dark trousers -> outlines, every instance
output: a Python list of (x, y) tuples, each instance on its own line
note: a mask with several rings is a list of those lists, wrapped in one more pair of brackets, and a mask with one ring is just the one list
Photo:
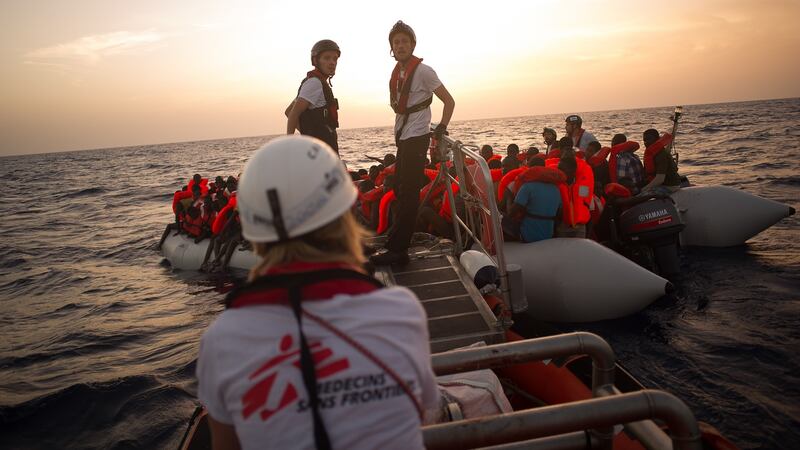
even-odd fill
[(390, 231), (386, 248), (391, 251), (398, 252), (405, 252), (409, 248), (411, 239), (415, 228), (419, 203), (419, 194), (425, 180), (424, 170), (427, 151), (430, 143), (430, 138), (428, 134), (399, 141), (396, 158), (395, 187), (397, 198), (395, 207), (397, 207), (396, 222)]

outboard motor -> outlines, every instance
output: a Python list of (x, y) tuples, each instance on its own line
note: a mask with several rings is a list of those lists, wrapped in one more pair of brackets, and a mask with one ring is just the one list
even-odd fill
[(618, 223), (620, 238), (635, 247), (639, 245), (650, 248), (655, 268), (654, 272), (664, 276), (670, 276), (680, 273), (680, 268), (678, 251), (679, 245), (679, 234), (685, 226), (682, 222), (678, 211), (671, 197), (664, 195), (652, 195), (654, 196), (635, 197), (625, 201), (627, 208), (620, 215)]

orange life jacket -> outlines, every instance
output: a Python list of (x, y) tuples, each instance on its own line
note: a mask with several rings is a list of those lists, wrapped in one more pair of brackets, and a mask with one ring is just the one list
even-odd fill
[(384, 232), (388, 229), (389, 223), (389, 210), (392, 202), (396, 199), (396, 195), (394, 190), (391, 190), (382, 197), (379, 206), (379, 222), (378, 226), (377, 233), (380, 234)]
[(197, 218), (193, 218), (187, 214), (184, 219), (182, 226), (183, 229), (192, 236), (199, 237), (202, 231), (203, 220), (202, 216), (198, 214)]
[[(204, 178), (202, 178), (199, 184), (201, 189), (201, 195), (203, 196), (207, 195), (209, 189), (208, 184), (208, 179)], [(187, 191), (191, 194), (193, 186), (195, 185), (194, 179), (191, 179), (187, 185)]]
[(380, 200), (384, 193), (383, 187), (377, 187), (363, 194), (359, 193), (361, 204), (361, 210), (365, 218), (370, 218), (372, 213), (372, 208), (375, 203)]
[(522, 173), (529, 169), (529, 167), (519, 167), (521, 168), (514, 169), (510, 171), (505, 175), (501, 179), (498, 188), (498, 201), (503, 201), (504, 195), (510, 183), (516, 180), (517, 176)]
[[(448, 196), (446, 190), (443, 194), (443, 198), (441, 207), (438, 213), (440, 217), (444, 218), (448, 222), (452, 223), (452, 211)], [(454, 196), (459, 192), (459, 187), (458, 183), (454, 182), (451, 185)]]
[(596, 153), (586, 160), (592, 167), (599, 167), (602, 163), (606, 162), (606, 159), (612, 150), (608, 147), (604, 147)]
[(646, 180), (649, 183), (656, 176), (654, 158), (657, 153), (665, 149), (673, 140), (673, 136), (669, 133), (664, 133), (664, 135), (655, 142), (646, 148), (644, 158), (644, 164)]
[[(589, 206), (591, 202), (594, 190), (594, 175), (592, 169), (584, 160), (576, 158), (576, 172), (574, 184), (567, 186), (568, 185), (560, 186), (562, 197), (563, 222), (568, 225), (573, 226), (588, 223), (591, 218)], [(557, 167), (559, 160), (552, 158), (546, 160), (546, 167)]]
[[(392, 72), (389, 84), (390, 94), (390, 103), (392, 108), (396, 114), (406, 114), (411, 112), (422, 104), (414, 105), (409, 108), (408, 101), (411, 86), (411, 82), (414, 74), (422, 59), (412, 55), (406, 64), (404, 69), (404, 77), (400, 79), (401, 64), (397, 63)], [(430, 99), (422, 102), (428, 102), (430, 105)]]
[(396, 172), (396, 164), (393, 164), (383, 169), (376, 178), (375, 183), (376, 186), (382, 186), (386, 177), (387, 176)]
[(190, 200), (192, 197), (192, 193), (189, 189), (185, 191), (175, 191), (173, 198), (172, 207), (173, 213), (177, 213), (177, 205), (181, 200), (189, 198)]
[(613, 183), (618, 183), (617, 164), (617, 158), (620, 153), (627, 152), (633, 153), (640, 148), (639, 143), (634, 141), (628, 141), (615, 145), (609, 149), (605, 148), (600, 151), (608, 150), (610, 155), (608, 163), (609, 173), (609, 180)]

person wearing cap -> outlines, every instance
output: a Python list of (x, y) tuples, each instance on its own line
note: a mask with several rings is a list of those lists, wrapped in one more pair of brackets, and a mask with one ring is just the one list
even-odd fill
[(575, 147), (582, 151), (585, 151), (589, 143), (597, 140), (592, 133), (589, 132), (582, 128), (582, 118), (576, 114), (571, 114), (566, 117), (565, 122), (565, 131), (567, 136), (571, 137), (574, 143)]
[(416, 38), (413, 28), (399, 20), (391, 29), (389, 33), (390, 52), (397, 62), (390, 78), (390, 104), (396, 115), (394, 129), (397, 148), (396, 176), (397, 204), (397, 221), (390, 231), (385, 252), (371, 256), (370, 260), (374, 265), (404, 264), (408, 262), (408, 250), (415, 227), (419, 204), (419, 194), (424, 182), (424, 172), (427, 151), (430, 143), (431, 104), (434, 95), (443, 102), (442, 116), (434, 132), (436, 138), (439, 142), (444, 134), (454, 111), (455, 101), (438, 77), (434, 70), (413, 54), (416, 44)]
[(341, 52), (339, 47), (333, 40), (324, 39), (314, 44), (311, 51), (311, 62), (315, 69), (307, 73), (306, 78), (302, 81), (296, 97), (287, 108), (285, 112), (287, 118), (287, 134), (293, 134), (298, 128), (301, 134), (308, 135), (321, 139), (338, 153), (338, 138), (336, 130), (339, 126), (338, 117), (338, 100), (333, 96), (330, 80), (334, 75)]
[(552, 128), (544, 127), (542, 134), (544, 141), (546, 145), (545, 151), (545, 155), (548, 156), (551, 150), (558, 147), (557, 132)]
[(421, 430), (422, 411), (438, 407), (439, 396), (430, 359), (426, 314), (416, 295), (403, 286), (385, 287), (364, 272), (361, 240), (365, 233), (350, 212), (358, 194), (342, 162), (326, 143), (307, 136), (277, 137), (255, 152), (245, 166), (237, 194), (243, 233), (261, 260), (251, 271), (247, 283), (231, 292), (226, 299), (226, 308), (203, 334), (197, 366), (198, 396), (208, 413), (213, 448), (424, 449)]

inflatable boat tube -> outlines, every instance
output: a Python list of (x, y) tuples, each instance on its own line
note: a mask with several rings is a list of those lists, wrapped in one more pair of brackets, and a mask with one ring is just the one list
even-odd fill
[(695, 186), (683, 188), (672, 194), (686, 227), (680, 234), (680, 241), (682, 246), (696, 246), (725, 247), (741, 245), (751, 238), (784, 218), (794, 214), (794, 209), (787, 205), (751, 194), (744, 191), (725, 186)]
[[(176, 236), (172, 232), (163, 243), (161, 251), (163, 256), (169, 261), (173, 268), (184, 270), (199, 270), (211, 239), (205, 239), (198, 243), (183, 234)], [(238, 248), (233, 254), (229, 265), (230, 267), (248, 270), (256, 265), (260, 259), (251, 251)]]
[(574, 238), (555, 238), (533, 243), (508, 242), (504, 244), (505, 263), (521, 265), (525, 292), (529, 306), (525, 313), (537, 320), (561, 323), (573, 323), (590, 322), (619, 318), (638, 312), (673, 289), (669, 281), (647, 270), (609, 249), (591, 240)]

